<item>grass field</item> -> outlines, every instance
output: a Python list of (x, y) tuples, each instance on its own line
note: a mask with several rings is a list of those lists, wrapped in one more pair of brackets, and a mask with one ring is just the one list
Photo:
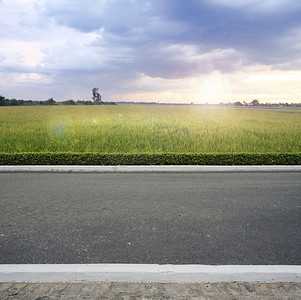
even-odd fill
[(255, 108), (246, 107), (240, 108), (218, 107), (184, 106), (121, 105), (116, 106), (64, 106), (8, 107), (0, 107), (0, 152), (10, 153), (27, 152), (90, 152), (113, 153), (164, 153), (168, 152), (185, 153), (236, 153), (240, 152), (257, 153), (280, 153), (301, 152), (301, 108)]

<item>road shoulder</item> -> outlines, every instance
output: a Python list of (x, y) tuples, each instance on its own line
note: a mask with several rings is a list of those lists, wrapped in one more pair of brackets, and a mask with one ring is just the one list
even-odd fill
[(258, 283), (254, 284), (234, 282), (235, 283), (194, 283), (180, 284), (172, 283), (168, 284), (158, 283), (88, 283), (66, 283), (62, 282), (52, 283), (18, 283), (9, 282), (5, 283), (0, 283), (0, 291), (1, 299), (92, 299), (227, 299), (235, 299), (239, 300), (246, 299), (301, 299), (301, 283)]

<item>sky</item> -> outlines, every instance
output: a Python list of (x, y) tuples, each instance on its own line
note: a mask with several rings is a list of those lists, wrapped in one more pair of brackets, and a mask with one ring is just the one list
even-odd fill
[(91, 100), (93, 87), (98, 87), (104, 101), (129, 101), (195, 103), (211, 103), (258, 100), (262, 102), (301, 102), (301, 0), (115, 0), (0, 0), (0, 95), (10, 98), (40, 100), (46, 100), (52, 97), (58, 101), (73, 99)]

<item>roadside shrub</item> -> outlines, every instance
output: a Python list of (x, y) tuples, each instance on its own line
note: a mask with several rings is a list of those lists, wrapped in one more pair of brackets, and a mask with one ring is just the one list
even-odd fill
[(114, 154), (92, 153), (15, 153), (11, 154), (5, 153), (0, 153), (0, 165), (301, 165), (301, 153), (273, 153), (263, 154), (241, 153), (219, 154), (193, 154), (189, 153), (185, 154), (172, 153), (154, 154)]

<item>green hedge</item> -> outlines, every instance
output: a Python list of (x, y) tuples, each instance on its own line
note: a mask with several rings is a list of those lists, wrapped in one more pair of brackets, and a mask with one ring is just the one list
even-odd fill
[(176, 153), (154, 154), (113, 154), (91, 153), (16, 153), (14, 154), (0, 153), (0, 165), (301, 165), (301, 153), (257, 154), (248, 153), (218, 154), (180, 154)]

